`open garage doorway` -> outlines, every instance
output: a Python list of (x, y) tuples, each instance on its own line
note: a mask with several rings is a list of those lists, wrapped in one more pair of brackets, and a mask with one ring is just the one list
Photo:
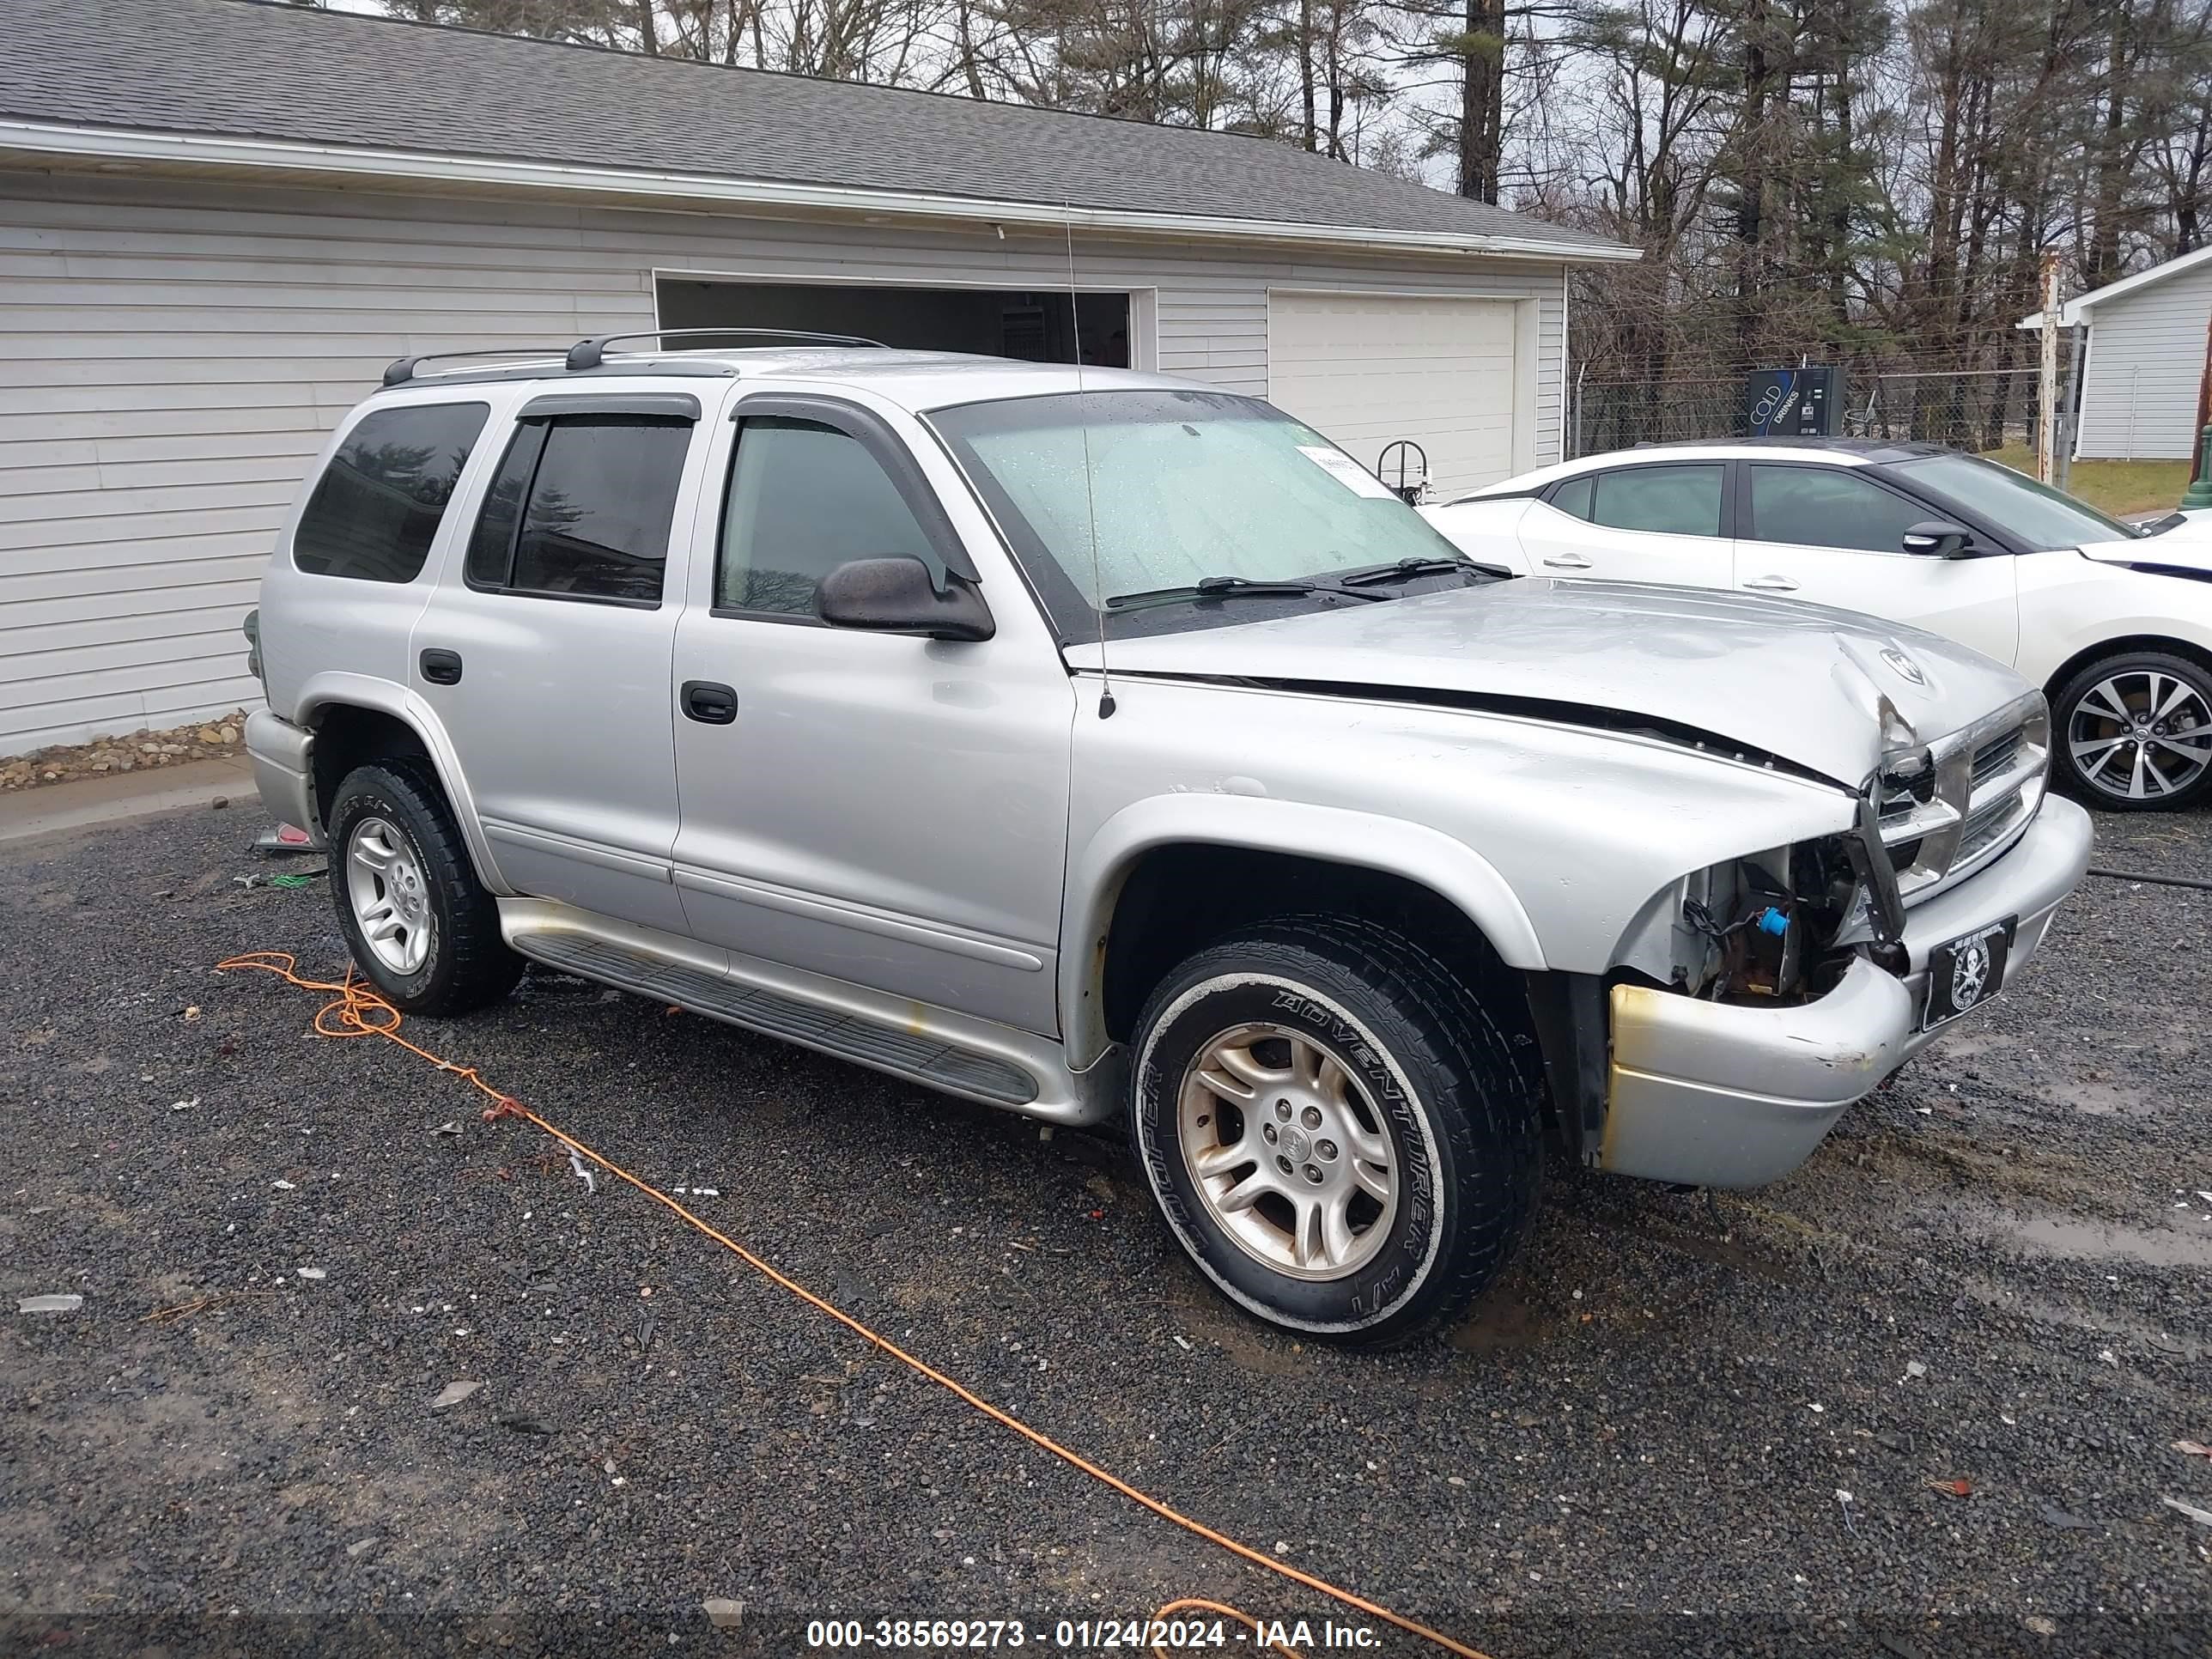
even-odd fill
[(1075, 362), (1079, 339), (1084, 364), (1109, 367), (1151, 367), (1150, 329), (1138, 330), (1140, 296), (1127, 291), (1079, 291), (1038, 289), (782, 282), (664, 276), (656, 278), (659, 325), (665, 328), (740, 327), (814, 331), (863, 337), (896, 347), (960, 352), (1041, 362)]

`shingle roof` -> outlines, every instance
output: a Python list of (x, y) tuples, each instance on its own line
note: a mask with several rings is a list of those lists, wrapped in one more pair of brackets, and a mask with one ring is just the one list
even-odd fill
[(1445, 234), (1613, 252), (1606, 240), (1260, 139), (533, 40), (248, 0), (11, 0), (0, 56), (0, 118), (559, 164), (1152, 214), (1295, 223), (1349, 231)]

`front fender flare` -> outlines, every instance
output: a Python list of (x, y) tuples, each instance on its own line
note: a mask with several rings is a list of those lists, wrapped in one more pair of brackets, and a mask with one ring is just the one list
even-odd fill
[(312, 726), (321, 709), (335, 705), (351, 705), (389, 714), (410, 728), (424, 744), (483, 887), (496, 896), (515, 896), (515, 890), (501, 878), (453, 742), (434, 707), (410, 689), (376, 677), (342, 672), (324, 672), (309, 678), (297, 697), (293, 717), (298, 724)]
[(1540, 941), (1516, 894), (1492, 866), (1468, 844), (1427, 825), (1350, 810), (1255, 796), (1189, 793), (1152, 797), (1126, 805), (1106, 821), (1084, 847), (1072, 851), (1064, 899), (1056, 998), (1070, 1063), (1078, 1071), (1091, 1066), (1107, 1052), (1103, 972), (1112, 916), (1127, 873), (1144, 854), (1158, 847), (1184, 842), (1230, 846), (1376, 869), (1419, 882), (1452, 903), (1480, 928), (1508, 967), (1536, 972), (1547, 967)]

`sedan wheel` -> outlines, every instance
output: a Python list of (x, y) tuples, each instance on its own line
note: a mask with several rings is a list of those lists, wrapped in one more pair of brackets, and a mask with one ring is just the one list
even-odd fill
[(2077, 790), (2097, 804), (2124, 810), (2177, 806), (2198, 795), (2212, 775), (2212, 675), (2184, 660), (2160, 655), (2098, 663), (2075, 679), (2062, 696), (2067, 757)]

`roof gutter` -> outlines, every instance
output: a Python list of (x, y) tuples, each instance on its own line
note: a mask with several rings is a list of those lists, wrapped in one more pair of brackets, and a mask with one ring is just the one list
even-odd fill
[(1624, 246), (1469, 234), (1346, 228), (1220, 216), (1139, 212), (714, 176), (195, 134), (59, 125), (0, 118), (0, 161), (18, 158), (251, 170), (354, 180), (562, 191), (673, 204), (715, 205), (765, 212), (842, 213), (869, 217), (1081, 228), (1114, 234), (1287, 243), (1388, 251), (1604, 262), (1636, 261), (1639, 251)]
[[(2212, 260), (2212, 246), (2174, 257), (2148, 269), (2117, 280), (2066, 301), (2061, 307), (2058, 321), (2061, 327), (2078, 326), (2094, 322), (2088, 313), (2103, 305), (2191, 271)], [(2040, 329), (2045, 313), (2039, 312), (2014, 325), (2021, 330)]]

